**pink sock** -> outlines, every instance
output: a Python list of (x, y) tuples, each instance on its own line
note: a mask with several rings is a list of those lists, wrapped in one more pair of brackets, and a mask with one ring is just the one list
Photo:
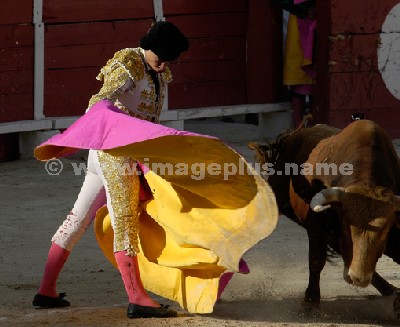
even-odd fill
[(146, 306), (159, 307), (160, 305), (151, 298), (147, 293), (141, 281), (139, 268), (137, 259), (136, 255), (132, 257), (127, 255), (127, 251), (122, 251), (118, 252), (115, 252), (114, 255), (122, 278), (124, 283), (125, 289), (129, 299), (129, 303), (140, 304), (138, 305)]
[(60, 246), (53, 242), (51, 246), (49, 251), (44, 273), (42, 279), (40, 287), (38, 293), (42, 295), (53, 297), (58, 297), (56, 290), (56, 284), (59, 274), (63, 267), (71, 251), (69, 251), (60, 247)]

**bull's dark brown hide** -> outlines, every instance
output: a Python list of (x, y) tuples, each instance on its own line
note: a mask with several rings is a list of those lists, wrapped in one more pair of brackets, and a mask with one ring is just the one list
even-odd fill
[[(340, 164), (349, 163), (353, 165), (353, 175), (316, 175), (273, 174), (268, 177), (268, 181), (275, 193), (281, 213), (295, 221), (307, 230), (309, 241), (309, 267), (310, 277), (304, 300), (315, 304), (320, 302), (320, 274), (326, 262), (328, 247), (342, 255), (346, 266), (361, 267), (359, 271), (361, 275), (369, 269), (374, 271), (376, 262), (383, 251), (395, 261), (400, 264), (400, 233), (395, 224), (396, 218), (393, 208), (385, 201), (395, 194), (400, 195), (400, 163), (391, 141), (383, 130), (372, 121), (358, 120), (341, 130), (325, 125), (319, 125), (309, 128), (305, 128), (279, 137), (277, 143), (264, 146), (254, 143), (250, 146), (258, 152), (260, 162), (274, 159), (274, 171), (285, 171), (285, 164), (291, 163), (299, 166), (303, 164), (330, 163)], [(310, 201), (320, 190), (339, 187), (347, 190), (345, 203), (333, 203), (330, 209), (317, 213), (310, 209)], [(371, 283), (384, 295), (392, 294), (396, 289), (375, 272), (372, 276)], [(356, 238), (360, 231), (373, 240), (373, 246), (358, 252), (368, 252), (366, 256), (358, 255), (357, 248), (364, 240)], [(370, 281), (367, 276), (364, 281), (346, 280), (362, 286)], [(350, 211), (351, 203), (357, 203), (356, 210)], [(358, 242), (357, 247), (353, 246), (353, 242)], [(274, 152), (267, 151), (274, 147)], [(380, 237), (375, 237), (378, 232)]]

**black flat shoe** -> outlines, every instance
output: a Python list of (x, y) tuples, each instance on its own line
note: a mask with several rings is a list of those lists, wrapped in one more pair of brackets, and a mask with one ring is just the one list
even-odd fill
[(127, 312), (127, 316), (130, 318), (160, 318), (177, 317), (177, 312), (168, 308), (168, 306), (155, 307), (143, 306), (131, 303), (130, 302), (128, 308)]
[(60, 292), (59, 297), (51, 297), (38, 294), (35, 295), (34, 298), (32, 302), (33, 306), (37, 306), (43, 308), (51, 308), (66, 307), (70, 306), (70, 302), (64, 299), (62, 298), (64, 298), (66, 294), (65, 293), (61, 293)]

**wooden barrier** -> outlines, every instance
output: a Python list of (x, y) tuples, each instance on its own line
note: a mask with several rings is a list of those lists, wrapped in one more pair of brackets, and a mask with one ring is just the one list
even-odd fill
[[(32, 132), (66, 128), (85, 111), (89, 98), (101, 88), (101, 83), (95, 79), (101, 68), (114, 53), (122, 48), (138, 46), (140, 37), (144, 35), (154, 20), (166, 20), (177, 24), (189, 39), (191, 49), (170, 65), (175, 79), (170, 85), (162, 117), (163, 123), (179, 128), (184, 128), (184, 121), (188, 119), (250, 113), (281, 112), (282, 91), (281, 68), (282, 47), (276, 47), (276, 43), (281, 44), (281, 21), (280, 10), (270, 2), (262, 0), (232, 0), (227, 3), (215, 0), (134, 0), (130, 1), (116, 0), (95, 0), (88, 2), (77, 0), (21, 0), (17, 3), (8, 1), (0, 13), (0, 33), (6, 37), (0, 40), (0, 134)], [(12, 139), (4, 136), (0, 142), (7, 142)]]

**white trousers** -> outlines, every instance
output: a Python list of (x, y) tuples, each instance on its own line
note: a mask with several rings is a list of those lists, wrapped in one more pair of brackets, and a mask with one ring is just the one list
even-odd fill
[[(138, 252), (137, 245), (139, 210), (139, 187), (140, 183), (139, 178), (136, 174), (123, 174), (117, 164), (129, 161), (132, 165), (133, 159), (111, 157), (103, 152), (94, 150), (89, 150), (87, 166), (87, 172), (84, 181), (77, 199), (72, 210), (53, 236), (52, 241), (61, 247), (70, 251), (80, 239), (91, 224), (95, 217), (97, 210), (106, 204), (108, 209), (111, 220), (111, 224), (114, 230), (114, 252), (132, 249), (129, 254), (133, 255)], [(104, 164), (102, 157), (107, 156), (107, 164)], [(119, 159), (118, 163), (113, 160)]]

